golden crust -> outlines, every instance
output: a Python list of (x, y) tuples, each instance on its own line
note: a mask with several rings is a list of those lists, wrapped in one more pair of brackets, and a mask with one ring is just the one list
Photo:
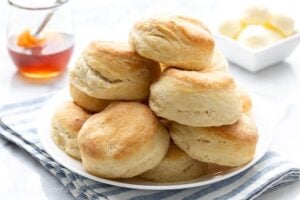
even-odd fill
[(91, 54), (95, 56), (101, 56), (105, 54), (110, 54), (108, 55), (116, 56), (124, 58), (129, 58), (132, 56), (136, 56), (136, 53), (130, 49), (127, 43), (116, 42), (108, 41), (92, 41), (88, 46), (85, 51), (84, 53), (87, 55)]
[[(148, 140), (151, 140), (157, 132), (159, 125), (157, 120), (153, 113), (143, 104), (132, 102), (120, 102), (111, 104), (108, 108), (102, 112), (94, 115), (90, 118), (80, 132), (80, 145), (83, 152), (90, 157), (98, 158), (102, 158), (125, 159), (138, 149), (142, 147)], [(110, 149), (110, 148), (118, 147), (115, 149)]]
[(239, 121), (231, 125), (227, 125), (218, 127), (192, 127), (179, 124), (174, 122), (171, 126), (170, 130), (171, 136), (176, 145), (177, 145), (191, 157), (194, 159), (204, 162), (212, 163), (225, 166), (231, 166), (231, 167), (244, 165), (252, 159), (254, 155), (256, 146), (258, 139), (258, 133), (255, 125), (247, 115), (243, 115)]
[(171, 68), (163, 72), (161, 77), (167, 77), (176, 79), (176, 80), (191, 84), (196, 88), (201, 89), (216, 89), (233, 88), (235, 87), (235, 83), (233, 77), (229, 74), (225, 72), (219, 71), (202, 71), (204, 72), (198, 71), (185, 71), (173, 68)]
[[(190, 40), (190, 42), (195, 43), (199, 43), (199, 45), (204, 46), (208, 46), (212, 47), (214, 46), (214, 42), (211, 37), (211, 33), (203, 23), (193, 18), (188, 17), (184, 16), (169, 16), (169, 17), (164, 20), (166, 21), (159, 19), (161, 18), (153, 18), (153, 20), (151, 23), (152, 26), (155, 27), (162, 32), (166, 30), (164, 29), (173, 30), (178, 29), (178, 31), (182, 34), (181, 37)], [(165, 32), (166, 35), (170, 37), (174, 37), (174, 35), (170, 32)], [(138, 22), (137, 26), (143, 26), (143, 24), (139, 24)], [(152, 28), (151, 26), (148, 27)]]
[(153, 61), (140, 56), (129, 48), (128, 44), (111, 42), (93, 41), (84, 51), (77, 61), (74, 68), (70, 72), (70, 83), (88, 95), (96, 98), (112, 100), (139, 100), (148, 98), (150, 84), (159, 77), (160, 71), (160, 67), (159, 63)]
[(72, 102), (66, 102), (64, 103), (58, 107), (53, 117), (52, 116), (53, 121), (54, 121), (58, 122), (61, 128), (62, 129), (66, 131), (72, 136), (77, 136), (78, 133), (82, 126), (85, 122), (90, 116), (90, 114), (86, 111)]
[(102, 112), (94, 115), (85, 123), (80, 132), (78, 138), (78, 142), (84, 167), (89, 172), (97, 176), (108, 178), (127, 178), (136, 176), (156, 166), (163, 158), (167, 152), (169, 144), (169, 136), (167, 130), (161, 125), (156, 117), (147, 106), (140, 103), (132, 102), (117, 102), (112, 104)]
[(114, 101), (109, 100), (106, 100), (92, 97), (86, 94), (71, 84), (70, 85), (70, 94), (76, 104), (86, 110), (92, 112), (99, 112), (105, 109), (109, 104), (113, 102)]
[(78, 133), (81, 128), (83, 124), (90, 116), (90, 114), (72, 102), (66, 102), (58, 107), (52, 118), (51, 131), (51, 137), (57, 146), (67, 154), (75, 158), (80, 160), (81, 158), (77, 140)]
[(245, 115), (242, 115), (242, 116), (239, 121), (231, 125), (227, 125), (218, 127), (212, 127), (200, 128), (202, 129), (206, 129), (206, 132), (212, 136), (223, 138), (227, 140), (239, 142), (244, 143), (248, 143), (252, 144), (257, 142), (258, 138), (257, 129), (255, 125), (251, 119)]
[[(109, 68), (113, 67), (114, 74), (119, 73), (118, 75), (122, 76), (133, 73), (147, 67), (155, 69), (152, 71), (154, 76), (151, 78), (155, 78), (157, 75), (157, 69), (159, 65), (158, 63), (140, 56), (136, 52), (131, 49), (127, 43), (116, 42), (98, 41), (92, 41), (82, 54), (88, 66), (97, 71), (98, 71), (105, 76), (105, 72), (103, 72), (103, 68)], [(116, 64), (120, 64), (126, 67), (114, 66)], [(108, 70), (110, 69), (105, 69)]]
[(222, 71), (187, 71), (171, 68), (164, 71), (158, 81), (152, 84), (150, 90), (149, 107), (155, 112), (157, 116), (186, 125), (198, 127), (204, 127), (228, 125), (237, 122), (242, 113), (242, 109), (241, 102), (234, 80), (230, 74)]
[[(228, 63), (226, 59), (222, 53), (217, 49), (215, 47), (211, 63), (207, 65), (207, 67), (202, 70), (201, 71), (201, 72), (212, 71), (222, 71), (227, 72), (228, 70)], [(162, 72), (169, 68), (173, 67), (161, 63), (161, 70)]]
[(132, 48), (136, 50), (141, 55), (145, 57), (167, 65), (189, 70), (200, 70), (206, 68), (211, 61), (214, 47), (214, 41), (211, 34), (203, 23), (193, 18), (182, 16), (160, 15), (144, 19), (136, 23), (130, 33), (129, 38), (129, 42)]

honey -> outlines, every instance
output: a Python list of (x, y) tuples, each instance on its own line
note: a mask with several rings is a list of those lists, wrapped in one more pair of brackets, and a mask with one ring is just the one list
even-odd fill
[(74, 45), (74, 40), (72, 35), (64, 33), (48, 33), (44, 35), (39, 39), (33, 37), (28, 31), (24, 31), (23, 33), (17, 36), (13, 36), (8, 39), (8, 46), (7, 44), (8, 51), (15, 65), (19, 69), (20, 73), (28, 77), (35, 78), (49, 78), (54, 77), (60, 74), (65, 70), (70, 59), (73, 51)]

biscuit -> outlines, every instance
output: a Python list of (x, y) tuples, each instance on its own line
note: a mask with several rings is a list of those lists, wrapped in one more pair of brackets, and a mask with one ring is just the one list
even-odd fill
[[(213, 54), (212, 60), (210, 64), (206, 66), (206, 68), (200, 71), (222, 71), (227, 72), (228, 70), (228, 63), (226, 59), (222, 53), (216, 48), (215, 47)], [(169, 68), (173, 67), (162, 64), (161, 65), (161, 70), (162, 72)]]
[(156, 115), (166, 119), (190, 126), (200, 127), (219, 126), (233, 124), (241, 117), (242, 111), (241, 101), (233, 78), (228, 73), (220, 71), (210, 71), (204, 72), (186, 71), (170, 68), (162, 73), (162, 75), (156, 83), (152, 84), (151, 89), (149, 103), (150, 107), (156, 114)]
[(133, 49), (137, 51), (137, 53), (144, 57), (151, 59), (169, 66), (171, 66), (188, 70), (200, 70), (206, 68), (211, 63), (215, 42), (214, 44), (213, 36), (204, 24), (196, 19), (184, 16), (170, 15), (156, 15), (137, 22), (132, 29), (129, 35), (129, 43)]
[(85, 169), (90, 173), (97, 176), (107, 178), (129, 178), (140, 174), (156, 166), (164, 157), (168, 151), (169, 141), (169, 135), (166, 129), (158, 120), (148, 107), (140, 103), (132, 102), (118, 102), (112, 104), (103, 111), (94, 115), (85, 123), (80, 132), (78, 138), (79, 147), (81, 152), (82, 161)]
[(173, 143), (170, 143), (169, 149), (167, 154), (164, 158), (158, 165), (142, 174), (138, 177), (157, 182), (170, 182), (185, 181), (197, 178), (204, 174), (206, 170), (207, 166), (206, 164), (198, 161), (191, 158), (184, 152)]
[(130, 49), (128, 44), (123, 43), (95, 41), (90, 43), (90, 44), (82, 54), (70, 72), (70, 83), (83, 92), (92, 97), (110, 100), (139, 100), (148, 98), (150, 85), (159, 75), (160, 71), (160, 67), (159, 63), (153, 61), (142, 57)]
[(191, 127), (173, 122), (170, 129), (170, 133), (174, 143), (180, 147), (184, 151), (192, 158), (204, 162), (233, 167), (243, 165), (249, 162), (253, 158), (258, 138), (257, 128), (250, 118), (245, 115), (243, 115), (239, 121), (232, 125), (217, 127)]
[(96, 98), (89, 96), (71, 84), (70, 85), (70, 94), (76, 104), (82, 108), (90, 112), (97, 113), (95, 112), (99, 112), (105, 109), (109, 104), (113, 102), (113, 101)]
[(52, 118), (51, 137), (57, 146), (66, 153), (71, 156), (77, 159), (81, 159), (80, 152), (78, 147), (77, 138), (78, 133), (81, 128), (83, 124), (90, 116), (90, 114), (72, 102), (65, 102), (57, 108)]

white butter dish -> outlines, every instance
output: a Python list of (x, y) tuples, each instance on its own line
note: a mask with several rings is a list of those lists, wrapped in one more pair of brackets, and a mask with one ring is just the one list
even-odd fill
[(219, 49), (223, 52), (225, 56), (228, 60), (249, 71), (254, 72), (261, 70), (270, 66), (283, 60), (291, 54), (300, 42), (300, 34), (298, 33), (292, 36), (288, 37), (276, 42), (269, 46), (261, 49), (255, 50), (256, 49), (251, 49), (236, 41), (219, 33), (214, 33), (214, 37), (216, 38), (216, 42)]

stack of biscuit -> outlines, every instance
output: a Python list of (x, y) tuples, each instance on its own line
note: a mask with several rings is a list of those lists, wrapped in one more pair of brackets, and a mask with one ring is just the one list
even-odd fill
[(106, 178), (129, 178), (137, 176), (149, 180), (159, 182), (170, 182), (191, 180), (205, 175), (210, 164), (231, 167), (241, 166), (249, 162), (254, 156), (258, 135), (256, 127), (249, 115), (251, 108), (251, 99), (245, 90), (240, 89), (236, 84), (232, 76), (227, 71), (228, 65), (221, 52), (216, 49), (213, 37), (210, 32), (203, 23), (196, 19), (182, 16), (161, 15), (146, 18), (136, 23), (129, 34), (129, 43), (93, 41), (83, 52), (70, 73), (70, 92), (73, 102), (68, 102), (59, 107), (52, 119), (52, 137), (56, 144), (66, 153), (82, 161), (85, 170), (94, 175)]

